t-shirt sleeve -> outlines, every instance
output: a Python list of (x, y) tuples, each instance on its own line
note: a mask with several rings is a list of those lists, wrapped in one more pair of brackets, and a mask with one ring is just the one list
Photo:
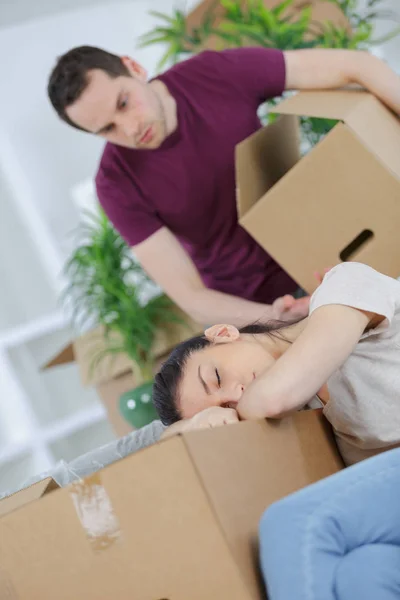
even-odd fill
[(144, 241), (164, 225), (146, 198), (141, 192), (138, 185), (121, 169), (116, 165), (101, 166), (96, 177), (96, 190), (99, 201), (104, 211), (115, 228), (125, 240), (129, 246), (134, 246)]
[(379, 333), (388, 328), (400, 306), (400, 282), (382, 274), (370, 267), (361, 263), (349, 262), (340, 264), (327, 273), (322, 283), (312, 296), (310, 303), (310, 316), (318, 307), (329, 305), (343, 305), (384, 316), (385, 320), (370, 333)]
[(254, 100), (259, 104), (269, 99), (282, 95), (285, 88), (286, 72), (284, 55), (281, 50), (270, 48), (246, 47), (219, 51), (206, 51), (195, 57), (199, 62), (203, 62), (208, 71), (214, 69), (221, 85), (226, 85), (227, 89), (236, 88), (236, 92)]

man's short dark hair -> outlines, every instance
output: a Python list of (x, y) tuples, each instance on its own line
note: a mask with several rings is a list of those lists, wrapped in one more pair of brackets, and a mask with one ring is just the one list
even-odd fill
[(57, 59), (56, 65), (50, 75), (47, 89), (49, 98), (52, 105), (60, 118), (70, 125), (78, 129), (82, 129), (70, 119), (66, 113), (66, 108), (74, 103), (81, 95), (89, 83), (88, 76), (89, 71), (95, 69), (101, 69), (112, 78), (120, 76), (129, 76), (129, 72), (123, 63), (120, 56), (118, 56), (96, 47), (86, 46), (80, 46), (69, 51)]

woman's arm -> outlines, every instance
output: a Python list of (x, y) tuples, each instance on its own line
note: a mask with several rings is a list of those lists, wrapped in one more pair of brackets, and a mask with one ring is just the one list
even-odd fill
[(368, 326), (377, 324), (382, 318), (372, 313), (341, 305), (326, 305), (316, 309), (309, 319), (307, 326), (290, 348), (282, 355), (272, 367), (254, 381), (245, 391), (237, 407), (237, 411), (242, 419), (277, 418), (292, 411), (300, 409), (314, 396), (330, 377), (345, 361), (351, 353)]

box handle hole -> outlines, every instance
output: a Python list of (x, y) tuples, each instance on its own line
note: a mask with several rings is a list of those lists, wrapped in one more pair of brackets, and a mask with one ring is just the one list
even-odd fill
[(369, 241), (375, 236), (372, 231), (368, 229), (365, 229), (340, 252), (339, 257), (342, 262), (346, 262)]

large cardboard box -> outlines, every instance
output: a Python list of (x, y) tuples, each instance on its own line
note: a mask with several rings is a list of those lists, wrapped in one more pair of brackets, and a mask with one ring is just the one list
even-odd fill
[(265, 597), (257, 566), (257, 528), (262, 513), (273, 501), (339, 470), (343, 467), (321, 411), (306, 411), (276, 422), (245, 422), (212, 430), (196, 431), (168, 439), (120, 461), (78, 483), (42, 495), (42, 488), (37, 489), (37, 500), (32, 500), (0, 518), (0, 598), (14, 600), (107, 600), (114, 598), (121, 600), (260, 600)]
[[(294, 20), (296, 19), (296, 13), (301, 9), (307, 6), (311, 6), (312, 12), (312, 28), (314, 32), (319, 32), (319, 27), (325, 25), (328, 21), (338, 28), (350, 31), (350, 24), (338, 5), (329, 0), (294, 0), (292, 5), (287, 12), (287, 16), (292, 15)], [(214, 19), (212, 27), (216, 28), (224, 21), (225, 9), (219, 0), (203, 0), (186, 16), (186, 29), (189, 36), (191, 34), (202, 25), (207, 15), (212, 14)], [(207, 39), (203, 49), (220, 49), (221, 45), (221, 41), (218, 37), (210, 35)], [(267, 8), (272, 8), (280, 4), (283, 0), (264, 0), (264, 3)], [(244, 10), (249, 0), (242, 0), (242, 6)]]
[[(75, 339), (44, 365), (42, 369), (49, 369), (74, 362), (78, 365), (82, 386), (94, 386), (107, 411), (109, 420), (117, 435), (121, 437), (132, 431), (132, 427), (123, 419), (119, 412), (119, 399), (122, 394), (133, 389), (138, 383), (135, 379), (132, 362), (126, 354), (119, 354), (115, 356), (108, 355), (98, 363), (92, 361), (105, 347), (104, 328), (98, 327)], [(202, 327), (177, 308), (177, 316), (181, 319), (181, 323), (169, 323), (157, 330), (153, 350), (152, 350), (157, 366), (166, 358), (173, 347), (191, 336), (199, 334), (203, 331)]]
[[(285, 100), (273, 110), (281, 116), (236, 147), (236, 170), (239, 222), (278, 263), (310, 294), (318, 284), (313, 273), (347, 260), (360, 261), (394, 278), (400, 275), (399, 231), (400, 225), (400, 120), (371, 94), (360, 90), (302, 92)], [(337, 124), (323, 140), (302, 158), (299, 147), (298, 116), (308, 116), (338, 120)]]

